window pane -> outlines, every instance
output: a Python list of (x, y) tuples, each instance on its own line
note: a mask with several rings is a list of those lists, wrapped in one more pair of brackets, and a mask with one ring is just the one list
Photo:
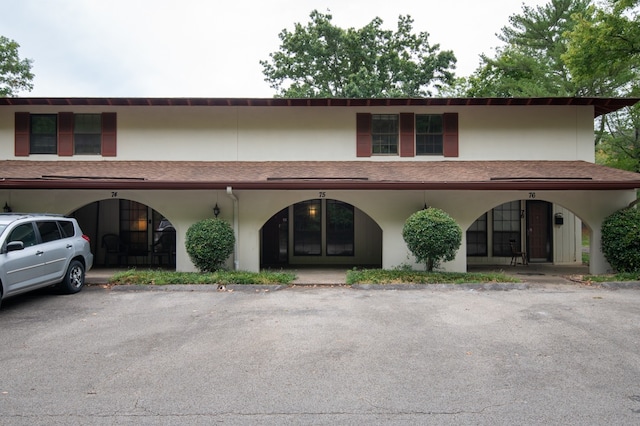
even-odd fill
[(100, 114), (74, 114), (74, 154), (101, 154), (101, 142), (102, 122)]
[(486, 213), (476, 220), (467, 231), (467, 256), (487, 256), (487, 215)]
[(128, 200), (120, 200), (120, 237), (123, 243), (128, 246), (130, 255), (142, 254), (146, 254), (148, 250), (147, 230), (148, 222), (148, 216), (147, 207), (143, 204)]
[(101, 135), (85, 134), (74, 134), (74, 154), (101, 154)]
[(416, 151), (417, 155), (441, 155), (443, 152), (443, 139), (442, 135), (424, 135), (416, 134)]
[(416, 115), (416, 155), (443, 155), (443, 130), (442, 115)]
[(57, 115), (53, 114), (33, 114), (30, 118), (30, 154), (57, 154)]
[(75, 234), (75, 228), (72, 221), (60, 221), (57, 223), (59, 223), (63, 231), (65, 237), (73, 237)]
[(398, 154), (399, 115), (372, 115), (372, 154)]
[(49, 242), (61, 239), (61, 235), (56, 221), (44, 221), (40, 222), (37, 222), (37, 226), (43, 243)]
[(321, 200), (309, 200), (294, 205), (294, 255), (321, 255), (321, 247), (322, 243), (321, 232)]
[(326, 254), (329, 256), (354, 256), (354, 206), (335, 200), (326, 200), (327, 213), (326, 234)]
[(493, 256), (511, 256), (510, 240), (515, 240), (517, 245), (519, 245), (521, 232), (520, 201), (515, 201), (506, 203), (493, 209)]
[(78, 133), (101, 134), (101, 114), (74, 114), (74, 132)]
[(22, 241), (25, 248), (26, 247), (36, 245), (37, 243), (36, 235), (32, 223), (23, 223), (25, 224), (18, 225), (11, 233), (8, 239), (9, 242), (16, 241)]

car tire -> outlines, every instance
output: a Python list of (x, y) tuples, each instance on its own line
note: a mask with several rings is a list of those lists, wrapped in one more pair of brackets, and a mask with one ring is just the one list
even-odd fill
[(85, 270), (83, 265), (80, 261), (76, 260), (72, 260), (67, 270), (64, 278), (62, 282), (58, 285), (58, 289), (65, 294), (73, 294), (79, 292), (83, 287), (85, 283)]

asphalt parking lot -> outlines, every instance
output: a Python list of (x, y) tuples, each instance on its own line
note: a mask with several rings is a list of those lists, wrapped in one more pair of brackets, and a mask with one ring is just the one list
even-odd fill
[(155, 288), (112, 288), (94, 285), (71, 297), (38, 292), (4, 301), (0, 313), (0, 423), (8, 425), (95, 425), (326, 424), (443, 424), (508, 425), (520, 424), (571, 425), (600, 424), (623, 425), (640, 423), (640, 289), (608, 289), (575, 285), (542, 286), (506, 291), (480, 291), (472, 289), (356, 289), (340, 286), (272, 288), (246, 286), (217, 292), (215, 286)]

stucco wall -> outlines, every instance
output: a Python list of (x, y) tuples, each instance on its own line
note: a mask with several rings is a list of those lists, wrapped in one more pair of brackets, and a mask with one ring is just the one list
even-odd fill
[[(241, 269), (258, 271), (260, 255), (259, 230), (270, 217), (285, 207), (298, 202), (318, 197), (317, 191), (232, 191), (238, 200), (238, 208), (236, 216), (233, 201), (224, 191), (118, 191), (116, 195), (112, 191), (84, 190), (67, 191), (43, 190), (0, 190), (0, 200), (5, 201), (17, 211), (27, 211), (69, 214), (92, 202), (117, 198), (130, 199), (152, 207), (172, 222), (177, 232), (177, 270), (186, 271), (195, 270), (184, 249), (184, 236), (189, 226), (199, 220), (213, 215), (212, 208), (217, 202), (221, 210), (220, 217), (237, 225), (237, 266)], [(517, 191), (487, 192), (478, 191), (327, 191), (325, 197), (351, 203), (378, 224), (382, 232), (382, 267), (391, 268), (414, 261), (402, 238), (402, 227), (409, 216), (426, 204), (446, 210), (465, 231), (481, 214), (505, 202), (516, 200), (525, 200), (530, 196), (529, 192)], [(600, 250), (600, 228), (602, 222), (607, 216), (635, 199), (635, 191), (536, 191), (536, 200), (552, 202), (577, 215), (589, 227), (591, 239), (591, 273), (603, 273), (610, 269)], [(452, 271), (465, 271), (467, 263), (465, 240), (455, 260), (443, 265), (444, 269)], [(565, 223), (561, 229), (574, 230), (565, 237), (556, 236), (556, 242), (577, 238), (576, 232), (577, 224)], [(100, 228), (109, 229), (109, 223), (101, 222)]]
[[(414, 107), (347, 108), (343, 107), (128, 107), (99, 108), (95, 107), (40, 107), (27, 108), (1, 108), (0, 116), (0, 158), (14, 159), (14, 113), (19, 110), (33, 113), (82, 112), (117, 112), (118, 157), (104, 157), (93, 155), (80, 155), (63, 158), (70, 161), (80, 160), (251, 161), (294, 160), (325, 161), (353, 160), (372, 161), (408, 161), (398, 156), (356, 157), (356, 112), (381, 113), (413, 112), (419, 114), (459, 112), (459, 157), (447, 160), (578, 160), (593, 161), (593, 107), (524, 106)], [(55, 155), (33, 155), (19, 159), (38, 160), (58, 160)], [(411, 161), (441, 161), (443, 156), (416, 156)]]

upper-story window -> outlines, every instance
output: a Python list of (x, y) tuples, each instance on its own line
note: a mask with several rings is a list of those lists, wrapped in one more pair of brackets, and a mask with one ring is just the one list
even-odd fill
[(436, 115), (432, 114), (428, 115), (423, 115), (417, 114), (415, 118), (416, 148), (416, 155), (443, 155), (443, 126), (442, 115)]
[(117, 122), (115, 113), (81, 114), (76, 114), (69, 112), (62, 112), (55, 114), (31, 114), (27, 112), (15, 112), (15, 156), (28, 156), (34, 154), (51, 154), (60, 156), (89, 155), (116, 156), (116, 138)]
[(57, 114), (35, 114), (31, 115), (30, 126), (30, 153), (35, 154), (57, 154)]
[(361, 157), (370, 157), (374, 155), (398, 155), (402, 157), (410, 157), (432, 155), (439, 155), (445, 157), (459, 157), (458, 113), (428, 114), (402, 113), (396, 114), (380, 114), (356, 113), (356, 156)]
[(387, 114), (383, 115), (372, 115), (372, 154), (398, 154), (399, 126), (399, 116), (392, 114)]
[(74, 154), (101, 154), (101, 149), (102, 119), (100, 114), (74, 114)]

